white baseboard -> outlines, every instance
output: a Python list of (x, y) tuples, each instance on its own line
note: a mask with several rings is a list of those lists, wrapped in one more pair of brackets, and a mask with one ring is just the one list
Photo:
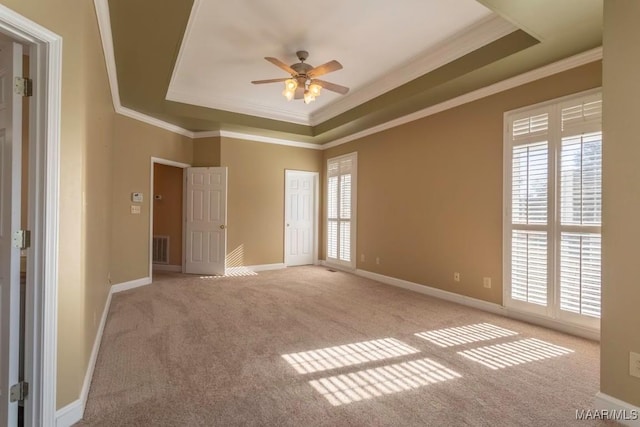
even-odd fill
[(513, 308), (504, 308), (504, 315), (511, 318), (531, 323), (551, 329), (557, 330), (562, 332), (596, 341), (600, 341), (600, 331), (578, 325), (568, 324), (554, 319), (512, 309)]
[(115, 285), (111, 287), (105, 304), (94, 342), (82, 388), (80, 398), (57, 411), (55, 416), (56, 420), (56, 427), (69, 427), (81, 420), (83, 416), (90, 389), (92, 378), (100, 347), (104, 329), (108, 315), (112, 296)]
[(111, 290), (111, 294), (124, 291), (147, 285), (151, 283), (152, 279), (149, 277), (145, 277), (139, 279), (112, 285)]
[(268, 264), (258, 265), (246, 266), (245, 268), (249, 269), (255, 272), (272, 270), (283, 269), (287, 266), (283, 263), (275, 263), (273, 264)]
[(497, 304), (488, 302), (465, 296), (455, 293), (428, 286), (415, 283), (396, 278), (375, 273), (364, 270), (357, 269), (354, 274), (387, 284), (449, 301), (476, 308), (486, 311), (498, 314), (504, 314), (504, 308)]
[(152, 269), (155, 271), (161, 271), (178, 272), (182, 272), (182, 266), (180, 265), (157, 264), (156, 264), (152, 264)]
[(77, 400), (56, 411), (55, 418), (55, 427), (69, 427), (81, 420), (83, 416), (84, 410), (84, 405), (81, 399), (77, 399)]
[(613, 419), (627, 426), (636, 427), (640, 427), (640, 408), (606, 394), (598, 392), (595, 397), (595, 410), (600, 411), (599, 415), (604, 415), (603, 411), (607, 411), (608, 419)]
[[(398, 287), (416, 292), (478, 309), (552, 329), (593, 340), (600, 340), (600, 335), (599, 331), (594, 330), (580, 326), (567, 324), (556, 320), (542, 317), (504, 307), (500, 305), (440, 289), (412, 282), (359, 269), (356, 269), (354, 273), (357, 275), (386, 284)], [(323, 265), (334, 268), (334, 266), (324, 262)], [(341, 267), (335, 267), (337, 270)]]

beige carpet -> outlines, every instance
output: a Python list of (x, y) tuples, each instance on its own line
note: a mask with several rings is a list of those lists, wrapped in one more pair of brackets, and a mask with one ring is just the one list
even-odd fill
[(244, 277), (212, 278), (174, 274), (157, 275), (152, 285), (113, 295), (83, 422), (78, 425), (105, 426), (539, 426), (602, 425), (594, 421), (576, 421), (576, 410), (592, 409), (599, 382), (599, 344), (450, 303), (322, 267), (297, 267)]

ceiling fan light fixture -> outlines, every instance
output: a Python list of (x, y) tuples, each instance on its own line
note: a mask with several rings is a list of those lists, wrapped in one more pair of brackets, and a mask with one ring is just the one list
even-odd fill
[(309, 85), (308, 89), (310, 93), (314, 96), (314, 98), (320, 95), (322, 87), (319, 84), (313, 83)]
[(295, 92), (295, 90), (292, 90), (286, 89), (281, 93), (288, 99), (286, 100), (290, 101), (294, 98)]
[(298, 83), (296, 79), (290, 78), (285, 81), (285, 90), (293, 92), (297, 89)]
[(309, 104), (311, 102), (315, 101), (315, 95), (309, 90), (305, 90), (304, 95), (304, 102), (305, 104)]

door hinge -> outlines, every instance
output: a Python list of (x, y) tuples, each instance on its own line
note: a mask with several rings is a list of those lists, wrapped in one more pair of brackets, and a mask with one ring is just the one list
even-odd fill
[(13, 236), (13, 245), (17, 248), (23, 250), (29, 248), (31, 244), (30, 234), (30, 230), (17, 230)]
[(10, 402), (15, 402), (24, 401), (28, 395), (29, 387), (27, 382), (22, 381), (10, 387)]
[(28, 78), (17, 77), (15, 78), (14, 87), (15, 93), (22, 96), (28, 97), (32, 96), (32, 91), (33, 87), (32, 80)]

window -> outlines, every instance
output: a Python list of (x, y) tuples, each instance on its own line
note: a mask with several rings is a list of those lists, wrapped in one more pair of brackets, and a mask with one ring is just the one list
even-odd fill
[(355, 218), (357, 153), (353, 153), (327, 160), (327, 243), (326, 254), (328, 262), (355, 268)]
[(602, 107), (601, 93), (593, 91), (505, 114), (505, 220), (504, 227), (505, 305), (514, 308), (593, 328), (599, 328), (601, 285), (601, 271), (602, 137), (601, 127)]

